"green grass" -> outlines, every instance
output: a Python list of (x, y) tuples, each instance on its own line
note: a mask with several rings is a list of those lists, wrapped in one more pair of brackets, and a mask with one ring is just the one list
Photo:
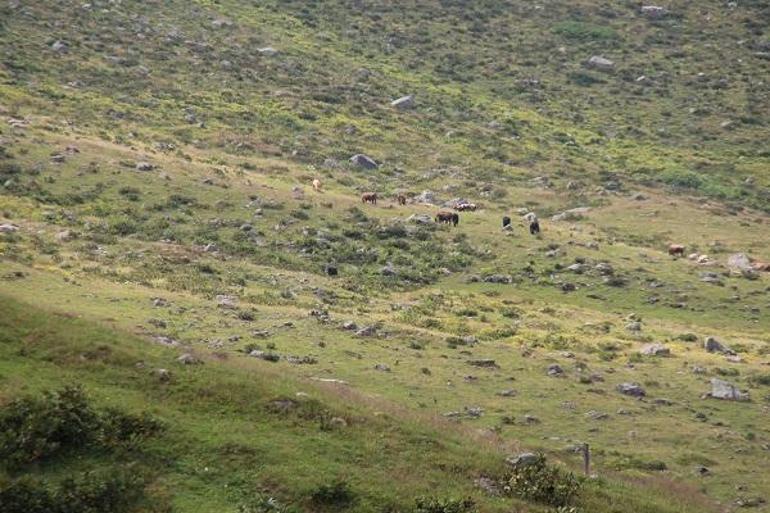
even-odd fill
[[(755, 84), (767, 73), (765, 7), (759, 3), (676, 5), (664, 19), (648, 20), (634, 3), (555, 2), (542, 6), (516, 1), (365, 3), (235, 0), (149, 3), (130, 0), (119, 3), (41, 2), (0, 6), (0, 223), (17, 223), (19, 232), (0, 234), (0, 312), (4, 357), (0, 362), (0, 396), (4, 401), (80, 382), (96, 406), (151, 413), (170, 429), (118, 463), (147, 468), (149, 498), (176, 511), (234, 511), (262, 491), (302, 510), (313, 510), (344, 479), (354, 493), (351, 511), (411, 511), (418, 496), (436, 494), (438, 502), (472, 495), (482, 511), (543, 510), (538, 505), (487, 497), (472, 485), (475, 477), (501, 471), (503, 456), (519, 450), (544, 450), (559, 466), (580, 467), (572, 445), (590, 442), (597, 479), (586, 481), (580, 511), (687, 511), (770, 494), (762, 469), (770, 432), (761, 421), (769, 396), (766, 371), (770, 326), (767, 273), (754, 280), (729, 275), (723, 264), (736, 251), (767, 262), (770, 254), (766, 91)], [(395, 204), (396, 192), (414, 196), (428, 189), (442, 201), (462, 196), (480, 205), (454, 228), (409, 222), (411, 214), (434, 216), (439, 206)], [(57, 481), (93, 466), (113, 471), (107, 456), (90, 452), (29, 467), (24, 473)], [(327, 419), (270, 413), (272, 399), (308, 392), (306, 408), (346, 419), (348, 428), (327, 431)], [(751, 392), (749, 404), (700, 399), (715, 375)], [(203, 367), (181, 367), (172, 360), (180, 353), (156, 343), (159, 336), (175, 339), (207, 360)], [(705, 336), (715, 336), (740, 352), (741, 363), (701, 350)], [(713, 266), (667, 256), (671, 242), (712, 257)], [(615, 391), (620, 382), (642, 382), (649, 396), (638, 402)], [(537, 211), (545, 231), (530, 238), (518, 209)], [(641, 357), (639, 348), (657, 341), (672, 348), (670, 358)], [(346, 160), (361, 151), (381, 163), (375, 171), (353, 168)], [(585, 67), (585, 61), (596, 54), (616, 62), (609, 73)], [(569, 221), (550, 221), (556, 213), (586, 205), (590, 211)], [(347, 320), (377, 329), (371, 338), (341, 328)], [(388, 102), (414, 93), (415, 109), (396, 111)], [(176, 377), (169, 385), (159, 384), (149, 371), (168, 367)], [(467, 408), (482, 407), (481, 418), (445, 419)], [(254, 348), (280, 356), (275, 363), (246, 356)], [(379, 192), (377, 207), (359, 202), (363, 191)], [(498, 368), (475, 368), (467, 360), (493, 358)], [(630, 313), (642, 319), (642, 332), (627, 331)], [(512, 277), (512, 284), (484, 283), (493, 273)], [(566, 370), (563, 379), (545, 375), (553, 362)], [(503, 214), (515, 219), (512, 233), (499, 230)], [(233, 310), (217, 305), (222, 294), (237, 298)], [(701, 282), (703, 272), (715, 272), (722, 284)], [(346, 387), (319, 384), (318, 378), (345, 380)], [(597, 263), (610, 263), (613, 277), (601, 276)], [(52, 51), (56, 40), (67, 41), (67, 53)], [(324, 274), (329, 262), (338, 264), (338, 277)], [(323, 193), (309, 186), (316, 176), (323, 181)], [(272, 57), (257, 51), (270, 45), (279, 51)], [(709, 476), (695, 474), (697, 464), (710, 467)], [(156, 168), (137, 172), (139, 161)]]

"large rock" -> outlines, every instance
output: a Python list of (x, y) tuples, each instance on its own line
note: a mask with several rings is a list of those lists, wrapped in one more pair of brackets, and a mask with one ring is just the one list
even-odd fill
[(640, 351), (641, 355), (654, 356), (669, 356), (671, 353), (669, 348), (661, 344), (655, 343), (651, 344), (648, 344), (642, 347)]
[(737, 253), (730, 256), (727, 261), (727, 265), (730, 270), (735, 271), (744, 271), (752, 269), (751, 261), (749, 257), (744, 253)]
[(730, 355), (735, 354), (735, 352), (727, 346), (720, 342), (714, 337), (708, 336), (704, 341), (704, 348), (707, 352), (714, 353), (720, 353)]
[(420, 203), (434, 205), (438, 202), (437, 201), (435, 195), (432, 191), (428, 190), (424, 190), (418, 195), (414, 197), (414, 203)]
[(512, 283), (512, 278), (510, 275), (495, 274), (483, 277), (483, 281), (487, 283), (506, 283), (504, 284)]
[(739, 389), (730, 383), (716, 378), (711, 378), (711, 391), (708, 395), (713, 398), (726, 400), (745, 401), (749, 401), (749, 394), (741, 392)]
[(433, 219), (430, 215), (424, 214), (413, 214), (407, 218), (407, 222), (424, 225), (433, 223)]
[(622, 383), (617, 386), (617, 390), (622, 394), (634, 397), (644, 397), (646, 394), (645, 390), (637, 383)]
[(352, 156), (349, 160), (351, 163), (361, 168), (368, 169), (375, 169), (379, 166), (376, 161), (370, 157), (364, 154), (357, 154)]
[(595, 55), (586, 61), (586, 65), (591, 68), (606, 71), (614, 69), (614, 62), (611, 60), (601, 56)]
[(413, 108), (415, 104), (414, 97), (413, 95), (407, 95), (392, 101), (390, 106), (403, 110), (407, 110)]
[(19, 227), (15, 225), (8, 223), (3, 223), (5, 224), (0, 224), (0, 233), (13, 233), (18, 231)]
[(504, 461), (510, 466), (516, 468), (527, 466), (535, 463), (539, 460), (539, 456), (533, 453), (529, 452), (525, 452), (514, 456), (510, 456)]
[(576, 221), (581, 219), (590, 211), (590, 207), (577, 207), (552, 216), (552, 221)]

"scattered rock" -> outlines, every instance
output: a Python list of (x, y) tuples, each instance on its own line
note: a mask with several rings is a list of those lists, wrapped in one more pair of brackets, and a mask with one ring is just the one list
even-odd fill
[(377, 169), (378, 165), (375, 160), (368, 156), (364, 154), (357, 154), (352, 156), (349, 160), (352, 164), (365, 169)]
[(500, 391), (495, 395), (497, 395), (501, 397), (514, 397), (517, 395), (517, 391), (514, 389), (508, 389)]
[(645, 5), (641, 7), (641, 13), (648, 18), (653, 19), (658, 19), (664, 17), (667, 13), (666, 9), (662, 7), (653, 5)]
[(564, 370), (557, 364), (553, 364), (548, 366), (547, 371), (547, 375), (554, 377), (562, 376), (564, 374)]
[(51, 45), (51, 49), (56, 52), (59, 53), (64, 53), (68, 52), (69, 48), (69, 44), (66, 42), (62, 40), (57, 40)]
[(735, 352), (725, 345), (720, 342), (714, 337), (709, 336), (705, 338), (704, 343), (704, 348), (707, 352), (714, 353), (731, 354), (735, 354)]
[(594, 55), (586, 61), (586, 65), (591, 68), (605, 71), (613, 69), (615, 63), (611, 60), (598, 55)]
[(595, 267), (595, 269), (600, 275), (605, 276), (614, 275), (614, 270), (613, 266), (608, 263), (600, 262)]
[(639, 384), (635, 383), (622, 383), (617, 386), (617, 390), (622, 394), (634, 397), (644, 397), (646, 394), (645, 390)]
[(267, 46), (269, 47), (264, 47), (257, 50), (259, 54), (268, 57), (276, 56), (279, 52), (275, 48), (271, 47)]
[(177, 360), (180, 363), (184, 365), (195, 365), (203, 363), (199, 358), (190, 353), (185, 353), (178, 357)]
[(480, 407), (472, 406), (466, 406), (464, 407), (465, 413), (466, 415), (471, 418), (480, 418), (484, 413), (484, 409)]
[(647, 356), (669, 356), (671, 353), (669, 348), (661, 344), (657, 343), (647, 344), (641, 348), (640, 353)]
[(407, 222), (424, 225), (433, 224), (433, 219), (430, 215), (424, 214), (413, 214), (407, 218)]
[(626, 331), (636, 332), (640, 332), (642, 329), (642, 323), (638, 321), (632, 321), (625, 326)]
[(732, 271), (740, 272), (741, 271), (752, 270), (751, 259), (744, 253), (737, 253), (728, 257), (727, 264), (728, 268)]
[(234, 296), (226, 295), (217, 295), (216, 298), (217, 306), (224, 309), (233, 309), (237, 308), (237, 300)]
[(358, 328), (357, 324), (353, 321), (345, 321), (342, 325), (343, 330), (354, 331), (358, 329)]
[(13, 224), (7, 223), (3, 224), (0, 224), (0, 233), (14, 233), (18, 231), (19, 227)]
[(154, 372), (159, 381), (165, 383), (170, 381), (172, 376), (171, 377), (171, 372), (166, 369), (162, 368), (158, 369), (157, 368)]
[(535, 463), (539, 460), (539, 456), (533, 453), (527, 452), (506, 458), (505, 462), (511, 467), (518, 468), (530, 465)]
[(424, 190), (418, 195), (414, 197), (414, 202), (420, 204), (424, 204), (435, 205), (437, 204), (437, 200), (434, 193), (429, 190)]
[(487, 283), (500, 283), (509, 284), (513, 282), (512, 276), (508, 275), (494, 274), (495, 275), (490, 275), (483, 278), (483, 281)]
[(154, 165), (148, 162), (142, 161), (143, 162), (138, 162), (135, 166), (136, 171), (146, 172), (151, 171), (155, 169)]
[(373, 326), (367, 326), (363, 328), (362, 328), (354, 333), (359, 337), (370, 337), (375, 335), (376, 333), (376, 328)]
[(749, 401), (749, 394), (742, 392), (736, 387), (730, 383), (716, 378), (711, 378), (711, 391), (707, 395), (713, 398), (725, 400), (745, 401)]
[(577, 207), (552, 216), (552, 221), (576, 221), (580, 220), (590, 211), (590, 207)]
[(392, 370), (391, 369), (388, 365), (380, 363), (379, 363), (374, 366), (374, 369), (380, 371), (385, 372), (389, 372)]
[(413, 108), (415, 104), (414, 95), (407, 95), (392, 101), (390, 105), (393, 107), (403, 110), (407, 110)]

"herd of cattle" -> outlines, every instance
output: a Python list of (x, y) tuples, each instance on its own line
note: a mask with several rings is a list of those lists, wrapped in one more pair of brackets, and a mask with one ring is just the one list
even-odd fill
[[(456, 227), (459, 223), (459, 214), (456, 212), (472, 212), (477, 210), (477, 205), (474, 203), (462, 201), (457, 203), (452, 207), (455, 211), (443, 210), (437, 212), (434, 219), (436, 223), (450, 224)], [(533, 212), (525, 216), (529, 224), (530, 233), (534, 235), (540, 232), (539, 221)], [(376, 205), (379, 197), (376, 192), (364, 192), (361, 196), (362, 203)], [(406, 205), (407, 199), (406, 195), (399, 193), (396, 197), (397, 203), (402, 206)], [(508, 230), (511, 225), (511, 218), (508, 216), (503, 216), (503, 228)], [(313, 181), (314, 190), (320, 191), (320, 183), (317, 179)]]
[[(458, 212), (477, 211), (477, 204), (465, 201), (461, 201), (452, 206), (455, 211), (445, 210), (441, 210), (437, 212), (434, 219), (436, 223), (449, 224), (456, 227), (459, 223), (459, 216)], [(535, 235), (540, 233), (540, 223), (535, 213), (531, 212), (523, 217), (528, 222), (530, 234)], [(669, 255), (676, 257), (684, 257), (686, 249), (684, 245), (678, 244), (671, 244), (668, 248)], [(361, 194), (361, 203), (376, 205), (379, 197), (376, 192), (365, 192)], [(770, 271), (770, 263), (758, 262), (752, 264), (753, 269), (759, 271)], [(512, 229), (512, 219), (508, 216), (503, 216), (502, 221), (502, 225), (503, 229), (508, 230)], [(403, 206), (407, 204), (407, 199), (406, 195), (402, 193), (397, 193), (396, 200), (399, 206)], [(312, 183), (313, 189), (318, 192), (322, 191), (320, 179), (315, 178)]]

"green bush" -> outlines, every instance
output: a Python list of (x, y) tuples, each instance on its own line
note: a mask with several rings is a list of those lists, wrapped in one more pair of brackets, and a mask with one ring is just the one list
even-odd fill
[(506, 490), (511, 494), (530, 501), (539, 502), (557, 507), (569, 505), (579, 492), (581, 483), (573, 473), (563, 471), (547, 464), (544, 456), (540, 454), (536, 459), (528, 464), (516, 467), (506, 479), (507, 485)]
[(345, 508), (353, 505), (356, 501), (356, 496), (346, 481), (339, 480), (329, 484), (325, 484), (320, 486), (312, 492), (311, 499), (312, 503), (317, 506), (326, 506), (340, 508)]
[(54, 486), (43, 480), (29, 477), (24, 477), (14, 480), (0, 481), (0, 513), (102, 513), (106, 512), (119, 513), (134, 511), (134, 507), (144, 495), (144, 480), (136, 470), (130, 471), (111, 472), (107, 475), (96, 475), (89, 473), (67, 478)]
[(576, 21), (565, 21), (555, 25), (552, 32), (570, 39), (584, 41), (609, 40), (617, 38), (617, 34), (612, 28), (605, 26), (597, 25)]
[(133, 416), (114, 409), (98, 412), (90, 404), (80, 387), (66, 387), (56, 392), (45, 392), (41, 398), (28, 397), (14, 400), (0, 410), (0, 464), (12, 468), (53, 456), (62, 451), (94, 447), (112, 448), (122, 446), (127, 448), (134, 447), (138, 441), (161, 431), (162, 425), (147, 415)]
[(442, 499), (421, 497), (416, 499), (415, 509), (415, 513), (475, 513), (477, 509), (474, 501), (470, 498), (462, 499)]

